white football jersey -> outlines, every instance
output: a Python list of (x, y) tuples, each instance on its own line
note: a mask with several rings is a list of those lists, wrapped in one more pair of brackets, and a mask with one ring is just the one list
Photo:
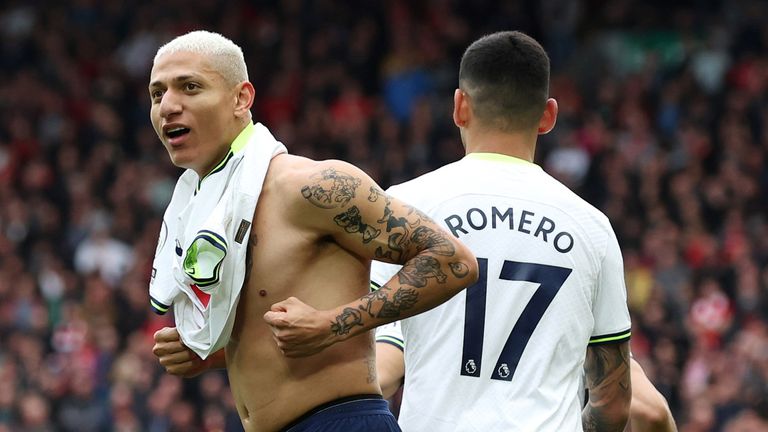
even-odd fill
[[(607, 217), (532, 163), (500, 154), (474, 153), (454, 163), (388, 190), (388, 193), (421, 209), (465, 243), (478, 258), (480, 277), (476, 283), (447, 302), (431, 310), (378, 330), (377, 341), (404, 345), (405, 365), (405, 384), (399, 422), (404, 431), (478, 432), (495, 431), (581, 431), (581, 378), (587, 345), (628, 340), (631, 331), (620, 247)], [(371, 278), (373, 287), (386, 283), (399, 267), (374, 261)]]

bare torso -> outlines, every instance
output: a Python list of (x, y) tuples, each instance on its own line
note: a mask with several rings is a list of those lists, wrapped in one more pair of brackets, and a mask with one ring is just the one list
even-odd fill
[(226, 350), (227, 366), (232, 391), (246, 431), (275, 431), (316, 406), (343, 396), (381, 392), (376, 380), (373, 338), (371, 334), (358, 336), (332, 346), (313, 356), (291, 359), (281, 354), (272, 338), (271, 330), (262, 317), (273, 304), (292, 296), (317, 309), (328, 309), (351, 301), (368, 293), (370, 262), (345, 250), (329, 239), (321, 237), (287, 217), (286, 193), (300, 194), (300, 190), (288, 190), (283, 180), (297, 170), (303, 170), (314, 162), (296, 156), (282, 155), (272, 160), (254, 217), (249, 256), (250, 269), (239, 302), (234, 330)]

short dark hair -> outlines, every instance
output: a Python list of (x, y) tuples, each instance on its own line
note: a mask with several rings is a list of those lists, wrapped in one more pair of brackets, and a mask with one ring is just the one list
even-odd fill
[(483, 123), (493, 128), (509, 131), (526, 129), (537, 125), (546, 105), (549, 89), (550, 62), (547, 53), (537, 41), (523, 33), (516, 31), (503, 31), (484, 36), (470, 45), (462, 56), (459, 74), (459, 87), (469, 94), (475, 116)]

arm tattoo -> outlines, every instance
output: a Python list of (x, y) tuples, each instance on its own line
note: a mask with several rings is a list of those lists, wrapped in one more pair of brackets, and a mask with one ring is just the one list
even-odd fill
[(356, 206), (352, 206), (345, 212), (335, 216), (334, 220), (337, 225), (344, 228), (347, 233), (361, 233), (363, 237), (363, 243), (368, 243), (380, 235), (380, 230), (363, 222), (359, 210)]
[(331, 332), (337, 335), (347, 335), (351, 329), (356, 326), (363, 326), (362, 315), (357, 309), (346, 307), (341, 314), (336, 317), (336, 321), (331, 323)]
[(436, 254), (446, 256), (451, 256), (455, 255), (455, 247), (446, 237), (443, 233), (434, 230), (426, 226), (421, 226), (416, 228), (411, 236), (411, 242), (423, 249), (429, 249)]
[(459, 262), (450, 262), (449, 267), (454, 276), (461, 279), (467, 276), (469, 272), (469, 268), (466, 264)]
[(330, 209), (343, 207), (347, 205), (351, 199), (355, 197), (355, 191), (361, 183), (360, 179), (338, 171), (333, 168), (328, 168), (311, 176), (313, 183), (302, 188), (301, 192), (304, 198), (311, 202), (315, 206), (326, 209)]
[(400, 288), (393, 294), (391, 301), (387, 295), (392, 290), (386, 286), (377, 291), (372, 292), (361, 298), (363, 304), (359, 306), (360, 310), (367, 312), (369, 316), (380, 318), (395, 318), (400, 317), (402, 311), (408, 310), (413, 307), (418, 299), (418, 293), (413, 289)]
[(612, 415), (604, 407), (613, 401), (619, 399), (629, 400), (631, 396), (628, 343), (592, 346), (588, 348), (585, 361), (585, 368), (587, 385), (589, 389), (590, 399), (584, 410), (582, 418), (585, 431), (610, 430), (622, 431), (625, 424), (615, 424), (616, 420), (612, 420)]
[(439, 283), (445, 283), (447, 276), (442, 272), (440, 262), (435, 258), (431, 256), (416, 256), (405, 266), (398, 273), (399, 283), (421, 288), (427, 285), (427, 279), (431, 277), (435, 277)]
[(368, 199), (371, 202), (376, 202), (381, 197), (387, 197), (384, 191), (383, 191), (379, 188), (375, 186), (371, 186), (370, 189), (370, 193)]

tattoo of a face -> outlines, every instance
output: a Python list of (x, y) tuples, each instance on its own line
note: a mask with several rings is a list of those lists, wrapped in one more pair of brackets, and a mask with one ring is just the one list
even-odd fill
[(357, 206), (352, 206), (345, 212), (335, 216), (334, 221), (337, 225), (344, 228), (347, 233), (361, 233), (363, 237), (363, 243), (368, 243), (380, 235), (380, 230), (363, 222), (358, 209)]
[(463, 263), (459, 262), (450, 262), (449, 267), (454, 276), (461, 279), (467, 276), (469, 272), (468, 266)]
[(415, 207), (405, 204), (407, 205), (403, 205), (409, 210), (409, 215), (413, 213), (415, 213), (419, 219), (419, 220), (430, 221), (432, 220), (428, 215), (424, 213), (420, 210)]
[(402, 311), (408, 310), (413, 307), (418, 299), (418, 294), (415, 289), (401, 288), (396, 291), (390, 300), (388, 296), (392, 289), (387, 288), (383, 288), (378, 291), (373, 292), (361, 298), (363, 304), (359, 306), (359, 310), (367, 312), (369, 316), (383, 318), (396, 318), (400, 316)]
[(439, 283), (445, 283), (447, 276), (441, 269), (441, 265), (437, 259), (431, 256), (416, 256), (407, 265), (402, 268), (398, 274), (400, 284), (409, 285), (419, 288), (426, 286), (428, 278), (432, 277), (436, 278)]
[(347, 335), (351, 329), (356, 326), (363, 326), (362, 315), (357, 309), (346, 307), (341, 314), (336, 317), (336, 321), (331, 323), (331, 327), (330, 328), (331, 332), (337, 335)]
[(303, 197), (309, 201), (314, 205), (321, 208), (328, 209), (338, 208), (346, 206), (351, 199), (355, 197), (355, 191), (361, 183), (360, 179), (338, 171), (333, 168), (329, 168), (311, 176), (312, 184), (304, 186), (301, 191)]
[(446, 256), (451, 256), (455, 255), (455, 248), (451, 242), (449, 242), (443, 233), (434, 230), (426, 226), (420, 226), (415, 229), (410, 238), (411, 242), (417, 245), (421, 248), (427, 248), (431, 250), (436, 254)]
[(370, 193), (368, 199), (371, 202), (376, 202), (381, 197), (387, 197), (387, 196), (384, 191), (379, 188), (375, 186), (371, 186), (370, 189)]

